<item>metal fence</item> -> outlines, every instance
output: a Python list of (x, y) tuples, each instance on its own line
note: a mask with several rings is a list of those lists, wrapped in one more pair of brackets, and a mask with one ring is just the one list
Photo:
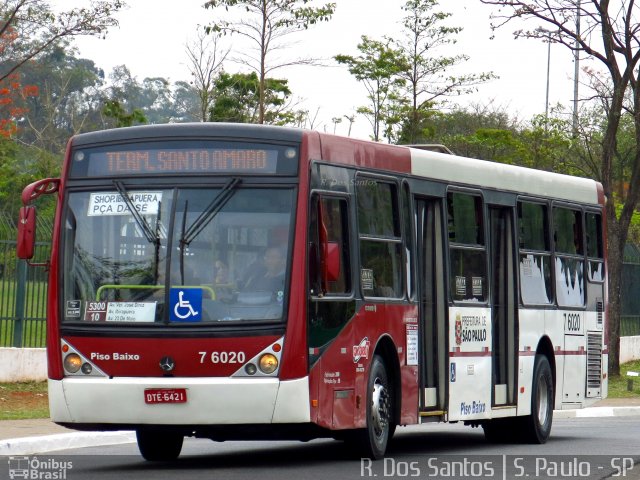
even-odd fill
[(624, 260), (622, 274), (622, 289), (621, 293), (622, 305), (621, 328), (620, 336), (631, 336), (640, 335), (640, 246), (632, 244), (627, 244), (624, 251)]
[[(0, 211), (0, 347), (44, 347), (46, 338), (46, 315), (48, 271), (42, 267), (29, 267), (25, 261), (16, 259), (16, 244), (17, 230), (15, 222), (11, 215)], [(49, 259), (50, 251), (50, 242), (37, 242), (33, 262), (44, 263)], [(52, 223), (50, 219), (39, 217), (37, 226), (38, 238), (51, 239)]]

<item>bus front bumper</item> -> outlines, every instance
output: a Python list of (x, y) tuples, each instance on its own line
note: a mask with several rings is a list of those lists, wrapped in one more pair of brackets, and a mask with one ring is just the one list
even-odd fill
[[(243, 379), (233, 378), (126, 378), (69, 378), (48, 381), (50, 411), (53, 422), (71, 425), (91, 424), (208, 425), (310, 423), (309, 383), (307, 377), (283, 382), (276, 378)], [(149, 389), (186, 389), (186, 401), (182, 403), (145, 403), (145, 391)]]

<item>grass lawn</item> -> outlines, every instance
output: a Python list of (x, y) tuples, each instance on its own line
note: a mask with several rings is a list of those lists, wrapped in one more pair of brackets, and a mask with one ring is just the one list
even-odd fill
[[(631, 371), (640, 372), (640, 360), (630, 362), (620, 365), (620, 376), (615, 377), (611, 376), (609, 379), (608, 396), (611, 398), (625, 398), (640, 397), (640, 377), (627, 377), (627, 371)], [(633, 387), (633, 391), (629, 392), (627, 388), (629, 378), (634, 378)]]
[(49, 414), (47, 388), (47, 382), (28, 382), (26, 383), (0, 383), (0, 420), (12, 420), (42, 418), (48, 418)]

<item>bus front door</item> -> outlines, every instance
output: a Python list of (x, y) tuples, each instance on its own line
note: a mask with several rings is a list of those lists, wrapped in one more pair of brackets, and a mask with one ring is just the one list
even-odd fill
[(415, 222), (417, 242), (418, 264), (419, 317), (420, 387), (420, 416), (423, 421), (429, 417), (437, 417), (443, 414), (446, 409), (446, 385), (448, 366), (448, 359), (446, 341), (446, 307), (443, 258), (445, 258), (443, 244), (441, 200), (418, 198), (415, 202)]

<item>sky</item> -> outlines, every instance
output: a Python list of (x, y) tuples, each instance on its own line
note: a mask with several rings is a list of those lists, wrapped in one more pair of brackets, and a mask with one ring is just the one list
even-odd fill
[[(308, 110), (312, 117), (318, 114), (313, 128), (343, 135), (348, 133), (349, 123), (343, 116), (355, 114), (356, 107), (367, 104), (366, 91), (349, 73), (346, 67), (337, 65), (332, 59), (337, 54), (357, 55), (357, 46), (362, 34), (379, 40), (385, 35), (400, 38), (403, 0), (333, 0), (338, 5), (331, 21), (316, 25), (293, 38), (287, 56), (305, 55), (326, 59), (323, 66), (297, 66), (275, 71), (273, 76), (287, 78), (299, 107)], [(453, 13), (446, 23), (464, 28), (456, 37), (458, 43), (440, 50), (440, 55), (467, 54), (471, 59), (451, 73), (476, 73), (492, 71), (499, 78), (478, 87), (478, 92), (453, 99), (460, 105), (489, 104), (505, 109), (514, 117), (525, 120), (546, 110), (548, 44), (533, 40), (517, 40), (512, 37), (515, 26), (506, 26), (494, 33), (490, 27), (490, 14), (496, 10), (476, 0), (441, 0), (439, 10)], [(171, 81), (189, 80), (185, 45), (196, 38), (197, 30), (212, 21), (214, 13), (203, 8), (203, 0), (128, 0), (129, 6), (116, 14), (120, 26), (110, 30), (104, 39), (81, 37), (74, 42), (81, 56), (91, 59), (108, 74), (114, 66), (125, 64), (140, 82), (147, 77), (164, 77)], [(573, 98), (573, 57), (565, 47), (553, 45), (551, 49), (549, 105), (561, 103), (569, 109)], [(366, 117), (357, 116), (351, 132), (354, 137), (369, 138), (372, 130)], [(72, 5), (86, 3), (81, 0), (51, 0), (55, 8), (67, 8)], [(227, 45), (238, 50), (245, 48), (238, 39), (226, 37)], [(242, 71), (242, 66), (228, 61), (226, 71)], [(332, 118), (344, 118), (337, 126)]]

